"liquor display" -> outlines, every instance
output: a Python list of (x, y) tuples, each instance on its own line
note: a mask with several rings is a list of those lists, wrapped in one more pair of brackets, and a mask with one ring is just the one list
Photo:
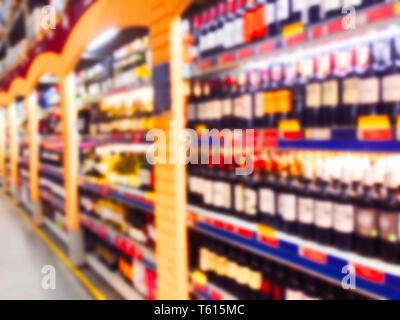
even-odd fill
[[(363, 300), (368, 298), (352, 290), (345, 290), (339, 286), (316, 277), (310, 274), (257, 255), (225, 242), (191, 231), (190, 236), (191, 245), (190, 266), (193, 274), (201, 273), (206, 276), (207, 284), (211, 284), (229, 293), (235, 298), (243, 300)], [(194, 279), (194, 287), (197, 284)]]

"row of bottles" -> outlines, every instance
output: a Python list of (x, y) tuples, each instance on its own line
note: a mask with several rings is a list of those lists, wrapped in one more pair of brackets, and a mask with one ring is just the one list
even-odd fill
[(81, 188), (79, 195), (80, 212), (96, 219), (100, 219), (103, 223), (117, 232), (128, 235), (127, 236), (131, 239), (150, 248), (154, 248), (155, 241), (154, 222), (154, 216), (151, 214), (140, 209), (125, 205), (125, 204), (109, 197), (100, 196), (97, 194)]
[(101, 148), (86, 150), (82, 156), (81, 163), (81, 172), (83, 176), (88, 177), (97, 183), (103, 183), (111, 185), (119, 185), (139, 189), (143, 191), (152, 191), (154, 187), (154, 178), (153, 167), (147, 160), (145, 155), (132, 152), (129, 151), (129, 147), (126, 147), (127, 151), (124, 151), (124, 145), (120, 148), (115, 150), (114, 145), (110, 144)]
[(373, 115), (387, 115), (394, 126), (397, 122), (397, 117), (400, 111), (400, 72), (399, 68), (400, 54), (400, 40), (398, 29), (392, 28), (378, 33), (315, 48), (310, 51), (299, 52), (281, 56), (265, 62), (259, 61), (241, 70), (236, 70), (226, 74), (219, 74), (192, 82), (187, 115), (189, 128), (204, 124), (211, 128), (252, 128), (257, 127), (276, 128), (280, 120), (296, 119), (306, 127), (356, 126), (360, 116)]
[(188, 200), (190, 204), (248, 221), (261, 223), (291, 234), (326, 245), (331, 245), (343, 250), (354, 251), (365, 256), (375, 256), (389, 262), (400, 262), (400, 237), (398, 212), (400, 207), (400, 169), (398, 156), (382, 156), (309, 152), (283, 153), (262, 154), (256, 157), (254, 172), (250, 175), (240, 176), (235, 173), (235, 165), (225, 164), (193, 165), (188, 168)]
[(216, 239), (203, 236), (192, 231), (191, 238), (191, 268), (206, 274), (208, 282), (218, 286), (239, 299), (254, 300), (344, 300), (367, 299), (352, 290), (345, 290), (338, 286), (305, 273), (257, 255)]
[(325, 21), (335, 17), (345, 16), (349, 11), (345, 10), (342, 14), (343, 9), (351, 7), (357, 10), (377, 4), (394, 1), (386, 0), (315, 0), (309, 1), (301, 0), (224, 0), (222, 1), (213, 1), (212, 6), (188, 18), (184, 25), (184, 32), (190, 35), (189, 48), (191, 55), (191, 60), (202, 58), (250, 43), (258, 40), (276, 36), (282, 33), (286, 26), (297, 24), (305, 26)]

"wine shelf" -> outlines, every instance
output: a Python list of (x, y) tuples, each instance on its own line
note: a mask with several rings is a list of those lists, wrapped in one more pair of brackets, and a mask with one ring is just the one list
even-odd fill
[(80, 178), (80, 187), (83, 189), (94, 192), (102, 196), (106, 197), (110, 197), (120, 201), (128, 205), (150, 212), (154, 212), (154, 204), (149, 195), (143, 191), (117, 186), (112, 187), (108, 185), (102, 184), (96, 184), (91, 182), (84, 178)]
[(386, 263), (376, 259), (362, 257), (356, 254), (344, 252), (332, 247), (324, 246), (289, 235), (252, 223), (248, 223), (235, 218), (223, 216), (214, 212), (189, 205), (189, 223), (191, 227), (205, 234), (227, 241), (251, 251), (268, 257), (285, 264), (291, 265), (320, 277), (337, 282), (340, 286), (345, 275), (342, 271), (343, 267), (349, 265), (354, 267), (356, 274), (356, 287), (358, 291), (376, 297), (391, 299), (400, 299), (400, 266)]
[(61, 168), (49, 165), (45, 165), (41, 164), (40, 167), (39, 171), (46, 174), (50, 175), (56, 178), (63, 178), (64, 176), (63, 168), (62, 170)]
[(382, 4), (363, 10), (357, 10), (356, 29), (345, 30), (342, 25), (342, 21), (343, 17), (337, 18), (304, 28), (294, 33), (291, 33), (285, 36), (280, 36), (243, 45), (238, 49), (226, 51), (222, 53), (205, 58), (191, 65), (185, 76), (189, 78), (201, 77), (209, 74), (239, 67), (249, 61), (259, 58), (265, 58), (291, 52), (297, 49), (303, 49), (310, 48), (328, 41), (360, 35), (370, 30), (375, 30), (389, 26), (400, 22), (400, 3), (392, 3), (388, 4)]
[(116, 272), (109, 271), (98, 259), (94, 254), (90, 254), (86, 256), (86, 260), (89, 266), (110, 285), (117, 292), (125, 299), (130, 300), (143, 300), (143, 296), (140, 294), (131, 286)]
[(121, 251), (130, 256), (135, 260), (142, 263), (149, 269), (154, 272), (156, 271), (156, 267), (155, 258), (154, 252), (150, 249), (140, 244), (129, 238), (125, 235), (117, 232), (98, 219), (82, 214), (82, 222), (83, 226), (90, 230), (101, 238), (109, 243)]

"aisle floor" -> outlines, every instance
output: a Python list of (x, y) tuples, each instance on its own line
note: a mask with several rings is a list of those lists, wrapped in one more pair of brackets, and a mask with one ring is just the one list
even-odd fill
[[(0, 237), (0, 299), (34, 299), (64, 300), (67, 299), (86, 300), (93, 299), (91, 295), (67, 266), (60, 259), (40, 238), (26, 221), (25, 222), (9, 202), (2, 196), (0, 196)], [(55, 289), (44, 289), (42, 285), (43, 278), (49, 275), (49, 273), (43, 274), (42, 271), (44, 266), (53, 266), (55, 271)], [(50, 283), (45, 279), (44, 284)]]

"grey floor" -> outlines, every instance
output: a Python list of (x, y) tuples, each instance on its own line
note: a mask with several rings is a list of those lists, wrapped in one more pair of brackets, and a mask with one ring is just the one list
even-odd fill
[[(0, 299), (6, 300), (11, 299), (29, 299), (36, 300), (40, 299), (59, 300), (86, 300), (93, 299), (91, 295), (65, 264), (60, 259), (38, 236), (32, 229), (30, 225), (18, 214), (7, 200), (0, 196)], [(56, 274), (55, 290), (49, 290), (43, 289), (42, 284), (43, 277), (42, 270), (43, 266), (54, 266)]]

